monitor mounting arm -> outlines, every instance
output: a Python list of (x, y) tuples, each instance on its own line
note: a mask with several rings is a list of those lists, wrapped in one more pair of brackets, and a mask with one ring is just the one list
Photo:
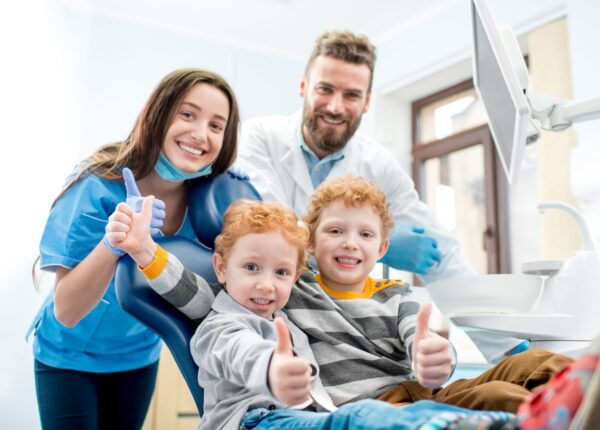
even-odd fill
[[(510, 26), (499, 26), (499, 32), (516, 74), (521, 88), (529, 102), (533, 118), (539, 121), (541, 128), (553, 131), (561, 131), (571, 126), (573, 122), (577, 122), (600, 118), (600, 97), (580, 102), (557, 99), (547, 94), (537, 94), (529, 90), (529, 80), (528, 71), (520, 50), (517, 39)], [(538, 134), (532, 126), (528, 132), (527, 143), (537, 140)]]
[(600, 98), (595, 98), (580, 102), (576, 102), (556, 99), (544, 93), (538, 94), (527, 91), (526, 95), (529, 101), (534, 119), (538, 120), (543, 128), (552, 131), (561, 131), (567, 129), (575, 122), (585, 121), (600, 118)]

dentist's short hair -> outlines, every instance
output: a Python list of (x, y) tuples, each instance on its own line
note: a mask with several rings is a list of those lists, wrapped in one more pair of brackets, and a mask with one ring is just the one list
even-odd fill
[(315, 59), (320, 56), (325, 56), (350, 63), (359, 65), (363, 64), (367, 65), (370, 71), (369, 87), (368, 90), (370, 93), (372, 87), (374, 68), (376, 57), (376, 49), (365, 35), (360, 35), (347, 31), (328, 31), (319, 36), (316, 41), (305, 70), (307, 77), (312, 64)]

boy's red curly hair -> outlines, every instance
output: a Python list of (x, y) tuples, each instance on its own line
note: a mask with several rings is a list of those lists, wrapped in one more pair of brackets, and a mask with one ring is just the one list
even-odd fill
[(335, 201), (342, 200), (345, 206), (358, 208), (359, 207), (368, 206), (380, 217), (381, 223), (381, 232), (383, 239), (387, 239), (393, 227), (393, 219), (385, 193), (370, 181), (361, 177), (347, 175), (328, 180), (321, 184), (313, 194), (307, 211), (303, 217), (303, 221), (309, 229), (310, 235), (310, 241), (314, 242), (314, 236), (323, 210)]
[(298, 218), (292, 210), (278, 203), (247, 200), (237, 200), (231, 204), (224, 214), (222, 231), (215, 240), (215, 252), (221, 255), (225, 261), (239, 238), (248, 234), (258, 233), (281, 232), (285, 239), (298, 248), (297, 270), (303, 268), (305, 264), (305, 251), (308, 241), (308, 230), (302, 225), (298, 223)]

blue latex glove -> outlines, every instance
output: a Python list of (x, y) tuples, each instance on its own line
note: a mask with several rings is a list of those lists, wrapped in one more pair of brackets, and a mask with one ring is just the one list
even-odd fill
[(425, 275), (433, 265), (440, 262), (441, 258), (441, 254), (437, 247), (437, 240), (425, 234), (425, 230), (422, 228), (403, 224), (396, 227), (392, 233), (390, 239), (390, 246), (385, 256), (379, 261), (395, 269), (407, 271), (422, 275)]
[(125, 253), (122, 249), (115, 247), (107, 240), (106, 236), (103, 237), (103, 242), (106, 247), (115, 255), (119, 257), (121, 257), (126, 254)]
[[(128, 168), (124, 168), (122, 171), (127, 194), (126, 199), (126, 203), (137, 213), (141, 212), (143, 202), (143, 198), (138, 188), (132, 171)], [(156, 236), (159, 232), (160, 227), (162, 227), (166, 213), (165, 212), (165, 203), (161, 200), (155, 198), (154, 201), (152, 211), (152, 218), (150, 228), (150, 232), (151, 236)]]
[(242, 180), (248, 180), (249, 176), (241, 169), (235, 166), (231, 166), (227, 171), (227, 172), (231, 177), (236, 178)]

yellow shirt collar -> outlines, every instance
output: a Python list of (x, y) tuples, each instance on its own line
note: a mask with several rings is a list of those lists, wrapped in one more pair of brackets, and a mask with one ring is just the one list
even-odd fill
[(403, 281), (391, 280), (375, 280), (371, 277), (367, 277), (364, 282), (363, 292), (347, 291), (340, 291), (329, 288), (324, 282), (320, 273), (317, 273), (314, 277), (325, 293), (334, 299), (348, 299), (371, 298), (375, 293), (392, 285), (403, 285)]

